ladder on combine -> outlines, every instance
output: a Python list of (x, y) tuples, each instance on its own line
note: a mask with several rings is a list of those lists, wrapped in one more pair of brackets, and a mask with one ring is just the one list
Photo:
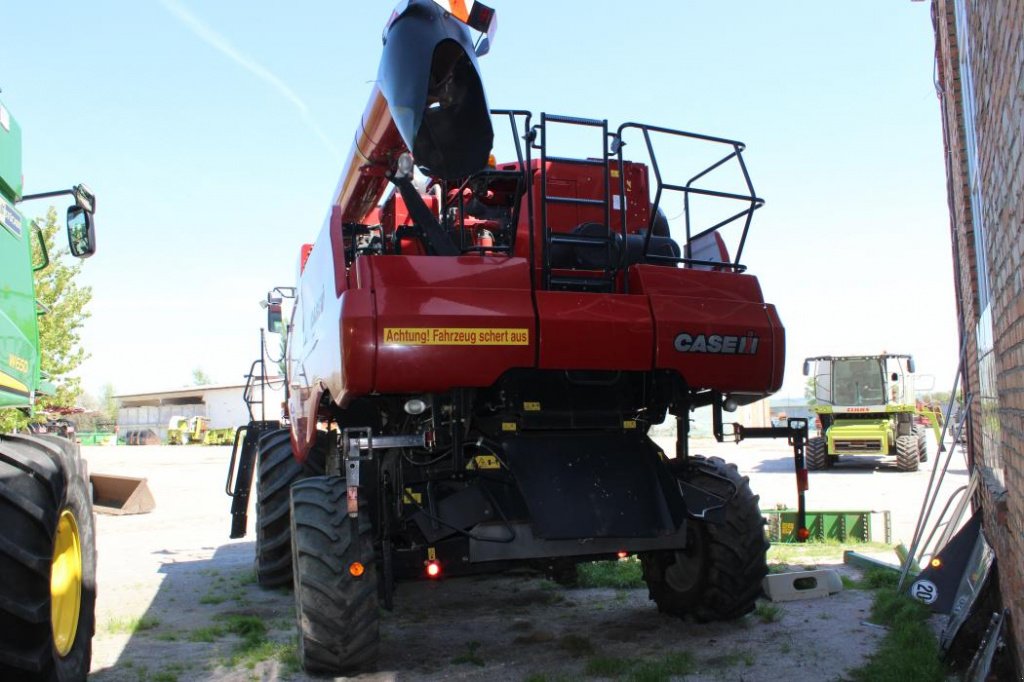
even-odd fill
[[(534, 147), (540, 151), (541, 186), (540, 202), (542, 229), (543, 289), (604, 293), (616, 293), (621, 248), (619, 237), (611, 228), (611, 169), (607, 147), (609, 136), (607, 121), (542, 113), (540, 124), (535, 127)], [(552, 194), (549, 184), (548, 162), (597, 168), (603, 177), (601, 197), (560, 196)], [(548, 132), (552, 124), (597, 129), (601, 134), (601, 158), (576, 158), (549, 155)], [(600, 211), (602, 218), (599, 222), (583, 223), (571, 233), (553, 231), (548, 209), (557, 205), (589, 208), (588, 214)], [(555, 263), (553, 257), (559, 246), (596, 257), (587, 259), (587, 263)], [(600, 261), (600, 249), (604, 250), (604, 259)]]

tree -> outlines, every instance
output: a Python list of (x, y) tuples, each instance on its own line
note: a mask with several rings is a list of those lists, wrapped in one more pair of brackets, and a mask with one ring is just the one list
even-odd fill
[(192, 377), (193, 385), (198, 386), (203, 386), (212, 384), (213, 382), (209, 376), (199, 367), (197, 367), (192, 370)]
[(805, 382), (804, 397), (808, 405), (816, 405), (815, 381), (814, 377), (808, 377)]
[[(82, 267), (81, 262), (67, 257), (68, 249), (57, 245), (57, 234), (63, 231), (56, 208), (50, 206), (41, 229), (50, 261), (49, 267), (34, 273), (35, 293), (41, 309), (48, 311), (38, 317), (42, 375), (57, 388), (53, 395), (37, 396), (35, 415), (32, 419), (19, 410), (5, 410), (0, 413), (0, 433), (25, 428), (30, 421), (42, 421), (46, 418), (42, 413), (48, 410), (74, 407), (81, 391), (79, 378), (71, 375), (89, 355), (80, 345), (80, 330), (90, 315), (86, 308), (92, 297), (92, 287), (78, 285), (77, 279)], [(41, 255), (36, 252), (33, 262), (41, 262)]]
[(119, 406), (119, 402), (114, 398), (115, 390), (113, 384), (105, 383), (102, 389), (99, 408), (103, 415), (106, 421), (113, 422), (117, 421)]

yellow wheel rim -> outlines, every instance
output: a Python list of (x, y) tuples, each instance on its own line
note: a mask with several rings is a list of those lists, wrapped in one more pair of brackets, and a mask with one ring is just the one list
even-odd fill
[(80, 613), (82, 586), (82, 553), (78, 525), (71, 510), (64, 510), (61, 514), (56, 533), (53, 558), (51, 566), (51, 618), (55, 647), (60, 656), (66, 656), (72, 648), (75, 640)]

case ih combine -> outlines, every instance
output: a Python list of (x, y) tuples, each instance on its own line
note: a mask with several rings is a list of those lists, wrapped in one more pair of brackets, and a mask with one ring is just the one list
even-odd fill
[[(736, 141), (634, 123), (611, 129), (605, 121), (487, 108), (477, 61), (493, 40), (494, 12), (480, 3), (413, 0), (401, 3), (386, 25), (380, 71), (324, 225), (315, 243), (302, 248), (297, 287), (276, 289), (295, 299), (287, 340), (288, 425), (256, 419), (237, 438), (227, 485), (233, 500), (232, 538), (244, 536), (251, 479), (258, 471), (256, 563), (259, 583), (270, 587), (294, 582), (302, 665), (310, 672), (340, 673), (373, 667), (377, 655), (379, 604), (390, 609), (395, 581), (533, 565), (568, 580), (580, 561), (639, 554), (652, 600), (665, 613), (705, 620), (737, 618), (752, 610), (766, 572), (764, 528), (756, 497), (735, 466), (688, 451), (689, 412), (705, 405), (714, 409), (716, 437), (790, 437), (802, 482), (806, 420), (792, 420), (786, 428), (724, 429), (721, 411), (768, 396), (783, 382), (784, 331), (773, 306), (764, 302), (758, 281), (738, 263), (752, 215), (759, 206)], [(655, 142), (665, 138), (698, 143), (715, 150), (714, 161), (678, 180), (664, 177)], [(593, 137), (593, 156), (558, 157), (548, 135), (556, 128), (585, 131)], [(703, 196), (734, 207), (728, 216), (703, 227), (691, 220), (691, 202)], [(666, 455), (646, 434), (671, 414), (679, 432), (674, 452)], [(515, 158), (493, 163), (494, 121), (508, 127)], [(736, 170), (743, 192), (709, 188), (706, 176), (729, 165)], [(687, 213), (670, 229), (661, 206), (669, 192), (681, 198)], [(719, 232), (731, 225), (741, 237), (732, 259)], [(281, 299), (269, 296), (271, 330), (279, 325)], [(627, 149), (643, 154), (644, 161), (628, 160)]]

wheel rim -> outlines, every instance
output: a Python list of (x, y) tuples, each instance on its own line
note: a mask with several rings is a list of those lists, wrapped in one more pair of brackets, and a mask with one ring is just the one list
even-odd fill
[(73, 646), (76, 636), (81, 604), (82, 580), (82, 557), (81, 544), (78, 526), (73, 513), (69, 510), (64, 510), (61, 514), (57, 527), (51, 571), (51, 620), (55, 647), (59, 655), (63, 657), (69, 653)]

